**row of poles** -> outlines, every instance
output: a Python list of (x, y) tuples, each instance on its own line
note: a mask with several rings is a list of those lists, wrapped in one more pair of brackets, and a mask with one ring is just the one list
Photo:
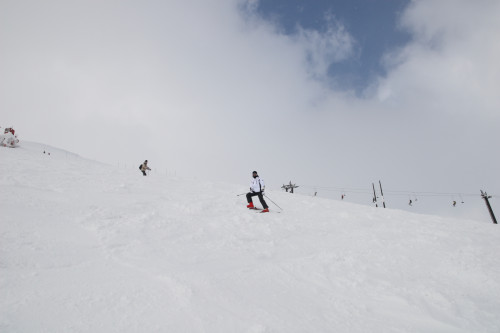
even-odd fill
[[(493, 223), (498, 224), (495, 216), (491, 206), (488, 200), (492, 197), (487, 195), (487, 193), (482, 190), (480, 190), (481, 194), (481, 196), (485, 201), (488, 210)], [(381, 182), (379, 179), (380, 190), (383, 207), (386, 208)], [(374, 184), (373, 182), (372, 185), (374, 194), (373, 201), (375, 204), (377, 208), (378, 206), (377, 201), (377, 197)]]
[[(482, 190), (480, 190), (481, 194), (481, 196), (485, 201), (488, 210), (493, 223), (498, 224), (495, 216), (491, 206), (488, 200), (492, 197), (487, 195), (487, 193)], [(383, 207), (386, 208), (381, 182), (379, 179), (379, 183), (381, 196)], [(374, 194), (373, 201), (375, 204), (377, 208), (378, 206), (377, 201), (377, 197), (374, 184), (373, 182), (372, 185)]]
[[(484, 199), (491, 218), (494, 224), (498, 224), (495, 216), (491, 206), (489, 202), (490, 197), (492, 196), (488, 196), (488, 194), (482, 190), (480, 190), (482, 199)], [(386, 208), (381, 182), (379, 179), (379, 183), (381, 196), (383, 207)], [(372, 185), (374, 194), (373, 201), (375, 204), (377, 208), (378, 206), (377, 201), (377, 197), (374, 184), (373, 182)]]
[[(380, 196), (377, 196), (374, 182), (372, 184), (373, 194), (373, 198), (372, 200), (376, 207), (379, 207), (379, 202), (381, 202), (382, 207), (386, 209), (386, 205), (382, 185), (379, 179)], [(495, 216), (491, 206), (489, 200), (493, 196), (488, 195), (485, 191), (481, 190), (481, 198), (484, 199), (489, 213), (493, 223), (498, 224)], [(281, 187), (287, 191), (291, 189), (290, 193), (293, 193), (293, 188), (297, 188), (298, 186), (290, 182), (288, 185), (284, 185)], [(344, 199), (344, 193), (342, 193), (342, 199)], [(315, 197), (318, 192), (315, 192)], [(411, 206), (411, 199), (410, 204)]]

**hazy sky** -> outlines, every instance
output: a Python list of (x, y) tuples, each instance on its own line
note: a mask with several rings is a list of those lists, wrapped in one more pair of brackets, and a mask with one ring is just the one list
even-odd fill
[[(21, 140), (36, 141), (63, 148), (92, 159), (135, 167), (146, 158), (156, 172), (174, 172), (182, 176), (241, 184), (244, 192), (252, 170), (258, 170), (271, 187), (277, 188), (290, 180), (302, 186), (298, 192), (339, 198), (338, 188), (369, 190), (380, 178), (386, 191), (404, 191), (400, 196), (387, 196), (388, 206), (406, 208), (411, 192), (450, 192), (450, 197), (422, 197), (414, 211), (489, 218), (479, 195), (480, 188), (496, 195), (500, 194), (500, 133), (500, 2), (496, 0), (344, 1), (203, 0), (139, 1), (0, 1), (0, 127), (14, 125)], [(458, 193), (479, 194), (465, 201), (477, 204), (450, 208)], [(345, 198), (370, 205), (371, 195), (351, 193)], [(491, 200), (500, 218), (500, 197)]]

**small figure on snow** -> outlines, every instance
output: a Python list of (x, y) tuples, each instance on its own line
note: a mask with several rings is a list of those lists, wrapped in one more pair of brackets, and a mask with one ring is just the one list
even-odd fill
[(255, 209), (252, 199), (253, 196), (258, 196), (259, 199), (261, 204), (262, 204), (263, 208), (262, 212), (269, 212), (268, 206), (265, 201), (263, 197), (265, 188), (264, 181), (258, 175), (257, 171), (253, 171), (252, 176), (253, 178), (250, 184), (250, 192), (246, 195), (248, 203), (247, 208), (251, 209)]
[(147, 170), (151, 170), (148, 166), (147, 164), (148, 162), (146, 159), (143, 164), (140, 165), (139, 169), (142, 171), (143, 175), (143, 176), (147, 176), (146, 171)]
[(453, 207), (457, 206), (456, 205), (456, 201), (454, 199), (453, 203)]

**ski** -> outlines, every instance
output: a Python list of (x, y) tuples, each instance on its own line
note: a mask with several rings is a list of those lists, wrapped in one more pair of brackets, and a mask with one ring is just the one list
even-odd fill
[[(250, 210), (255, 210), (257, 214), (258, 213), (264, 213), (263, 210), (263, 208), (253, 207), (251, 208), (247, 208)], [(272, 211), (274, 213), (282, 213), (279, 211)], [(269, 211), (267, 212), (271, 213), (271, 211)], [(267, 213), (266, 211), (265, 213)]]

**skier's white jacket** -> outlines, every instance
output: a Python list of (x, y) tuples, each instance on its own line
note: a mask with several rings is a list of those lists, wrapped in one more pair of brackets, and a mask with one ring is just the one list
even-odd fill
[(264, 191), (265, 187), (264, 180), (259, 177), (257, 177), (253, 179), (250, 184), (250, 190), (253, 192), (260, 192)]

